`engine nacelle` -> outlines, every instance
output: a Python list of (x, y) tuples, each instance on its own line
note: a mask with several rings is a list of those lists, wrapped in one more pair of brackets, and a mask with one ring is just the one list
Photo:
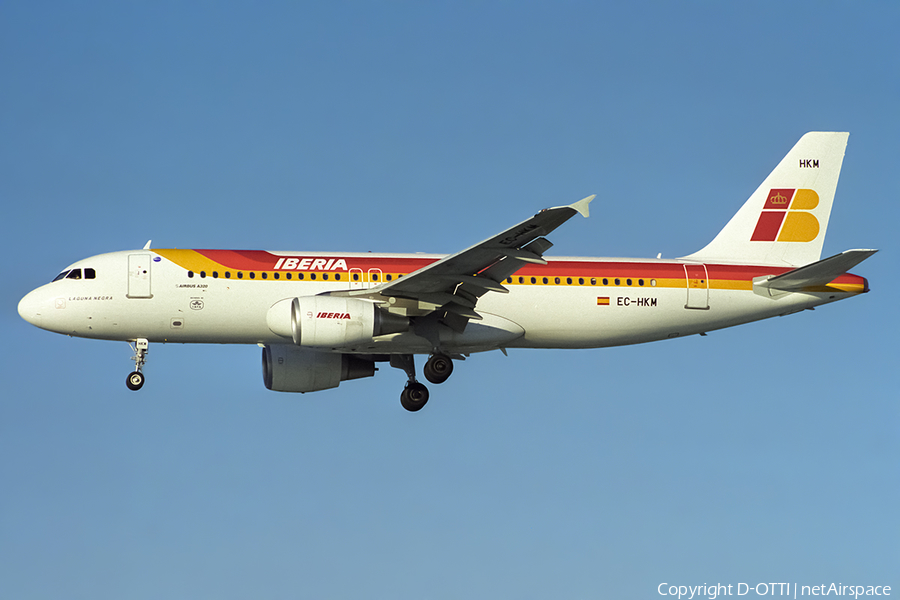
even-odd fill
[(370, 341), (377, 336), (406, 331), (409, 327), (409, 319), (380, 309), (375, 303), (367, 300), (324, 295), (301, 297), (283, 300), (272, 306), (267, 314), (267, 324), (273, 332), (283, 337), (292, 339), (295, 345), (318, 348), (339, 348)]
[(286, 344), (277, 344), (263, 346), (262, 360), (264, 383), (268, 390), (287, 392), (311, 392), (337, 387), (341, 381), (373, 376), (376, 370), (374, 362), (351, 355), (310, 350)]

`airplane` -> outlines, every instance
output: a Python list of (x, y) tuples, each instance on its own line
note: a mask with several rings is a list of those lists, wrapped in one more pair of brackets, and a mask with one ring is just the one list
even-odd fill
[(577, 213), (587, 218), (593, 195), (567, 206), (551, 207), (481, 242), (453, 255), (244, 251), (143, 248), (97, 255), (71, 264), (50, 282), (25, 295), (17, 307), (22, 318), (39, 328), (71, 336), (129, 342), (136, 368), (125, 379), (128, 389), (140, 390), (150, 343), (256, 344), (262, 347), (263, 381), (268, 390), (299, 393), (331, 389), (345, 381), (373, 376), (378, 362), (403, 370), (408, 378), (400, 396), (404, 409), (418, 412), (430, 398), (428, 388), (416, 379), (415, 354), (428, 355), (422, 371), (429, 383), (440, 384), (452, 374), (454, 363), (474, 353), (515, 348), (600, 348), (678, 338), (793, 313), (869, 292), (867, 279), (846, 272), (877, 251), (854, 248), (821, 260), (822, 247), (849, 133), (811, 132), (804, 135), (711, 242), (696, 253), (677, 259), (551, 257), (543, 255), (553, 245), (546, 237)]

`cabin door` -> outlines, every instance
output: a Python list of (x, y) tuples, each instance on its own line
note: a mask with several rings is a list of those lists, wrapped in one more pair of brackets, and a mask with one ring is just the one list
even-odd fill
[(128, 256), (128, 287), (127, 298), (152, 298), (150, 273), (152, 260), (150, 254), (132, 254)]

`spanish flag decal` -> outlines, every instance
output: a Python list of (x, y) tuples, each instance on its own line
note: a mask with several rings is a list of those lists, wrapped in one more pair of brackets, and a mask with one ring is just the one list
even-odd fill
[(597, 305), (604, 306), (608, 306), (610, 303), (610, 298), (608, 297), (598, 297), (597, 300)]

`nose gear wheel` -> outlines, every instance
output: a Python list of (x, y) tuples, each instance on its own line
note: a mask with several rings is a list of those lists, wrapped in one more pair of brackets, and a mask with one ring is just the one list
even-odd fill
[(144, 385), (145, 379), (142, 369), (147, 359), (149, 343), (147, 339), (140, 338), (130, 345), (135, 354), (132, 358), (135, 362), (135, 370), (128, 375), (126, 379), (126, 385), (130, 390), (135, 391), (139, 390)]
[(130, 373), (126, 379), (126, 385), (130, 390), (135, 391), (139, 390), (143, 386), (145, 379), (144, 375), (140, 371), (135, 371)]

